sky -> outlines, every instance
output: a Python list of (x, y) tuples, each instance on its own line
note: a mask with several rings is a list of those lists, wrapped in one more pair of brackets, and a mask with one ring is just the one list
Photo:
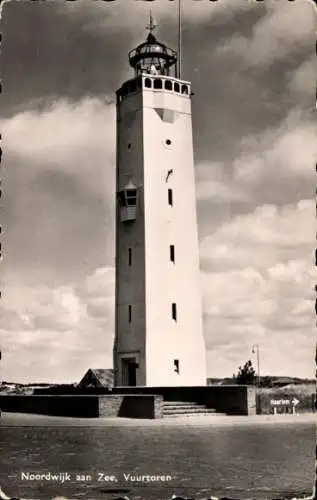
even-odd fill
[[(43, 2), (11, 1), (3, 5), (1, 27), (3, 44), (0, 61), (3, 87), (0, 103), (2, 143), (2, 196), (3, 260), (1, 267), (1, 303), (0, 344), (2, 351), (0, 379), (21, 382), (75, 382), (81, 380), (87, 368), (111, 368), (114, 328), (115, 90), (133, 74), (127, 59), (128, 51), (145, 40), (150, 8), (158, 26), (156, 37), (177, 49), (177, 20), (176, 3), (168, 0), (143, 1)], [(257, 366), (251, 345), (259, 344), (261, 374), (313, 377), (315, 372), (314, 261), (315, 234), (314, 175), (317, 153), (316, 126), (313, 113), (315, 106), (315, 52), (316, 14), (312, 3), (304, 0), (293, 2), (226, 0), (216, 2), (185, 0), (183, 8), (182, 55), (183, 78), (192, 82), (194, 95), (192, 102), (196, 184), (204, 323), (209, 377), (232, 376), (248, 358)]]

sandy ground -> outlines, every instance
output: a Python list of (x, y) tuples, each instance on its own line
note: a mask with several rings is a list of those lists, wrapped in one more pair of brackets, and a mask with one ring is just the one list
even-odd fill
[(11, 413), (7, 413), (3, 412), (0, 421), (0, 426), (37, 426), (55, 425), (74, 426), (111, 426), (115, 427), (128, 426), (142, 427), (147, 426), (159, 427), (184, 426), (222, 426), (247, 425), (294, 424), (298, 423), (305, 424), (316, 424), (316, 413), (311, 413), (271, 415), (237, 416), (207, 416), (209, 415), (201, 416), (173, 417), (161, 419), (155, 419), (151, 420), (143, 419), (113, 418), (81, 418), (59, 417), (38, 415)]

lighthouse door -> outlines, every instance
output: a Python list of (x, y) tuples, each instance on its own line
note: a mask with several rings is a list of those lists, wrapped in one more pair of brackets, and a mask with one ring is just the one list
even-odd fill
[(122, 381), (124, 386), (136, 386), (136, 372), (137, 366), (135, 358), (124, 358), (126, 359), (122, 359)]
[(136, 386), (136, 364), (134, 359), (134, 362), (132, 362), (128, 363), (128, 385), (131, 386)]

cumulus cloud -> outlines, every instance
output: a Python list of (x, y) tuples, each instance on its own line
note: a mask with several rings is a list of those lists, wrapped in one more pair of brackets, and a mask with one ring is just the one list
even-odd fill
[(261, 269), (266, 267), (268, 262), (272, 265), (280, 261), (293, 260), (298, 256), (302, 256), (307, 262), (311, 262), (314, 245), (314, 209), (313, 202), (309, 200), (303, 200), (295, 205), (291, 205), (280, 207), (267, 205), (256, 208), (252, 214), (238, 215), (218, 228), (211, 234), (203, 239), (201, 243), (201, 257), (207, 268), (223, 269), (242, 269), (251, 266)]
[(2, 365), (7, 378), (19, 381), (41, 380), (45, 381), (66, 382), (71, 380), (78, 381), (88, 367), (111, 367), (114, 330), (114, 272), (113, 268), (99, 268), (77, 286), (65, 285), (53, 288), (42, 285), (34, 287), (20, 283), (18, 287), (13, 283), (6, 282), (1, 308), (3, 326), (0, 330), (1, 346), (3, 356)]
[[(44, 106), (40, 109), (29, 109), (1, 122), (4, 154), (3, 159), (6, 169), (3, 178), (6, 200), (4, 211), (6, 222), (6, 259), (3, 268), (5, 274), (7, 268), (18, 268), (21, 274), (33, 272), (34, 279), (40, 276), (55, 280), (68, 271), (75, 274), (79, 268), (88, 273), (98, 265), (112, 263), (113, 247), (108, 242), (113, 240), (115, 173), (115, 118), (114, 105), (105, 100), (86, 98), (77, 103), (62, 99)], [(21, 260), (20, 248), (25, 248)]]
[(315, 84), (316, 62), (315, 55), (309, 59), (305, 61), (294, 71), (288, 74), (287, 77), (288, 82), (287, 87), (289, 91), (302, 99), (305, 96), (309, 96), (311, 100), (311, 108), (312, 110), (315, 103)]
[(242, 189), (236, 184), (233, 189), (232, 182), (232, 177), (228, 171), (228, 165), (225, 165), (220, 162), (213, 162), (211, 163), (202, 163), (197, 165), (196, 170), (196, 196), (198, 200), (212, 200), (212, 203), (221, 203), (231, 201), (246, 201), (248, 198), (248, 194), (245, 189)]
[[(118, 2), (108, 5), (97, 3), (94, 9), (89, 8), (84, 2), (79, 2), (67, 6), (67, 9), (79, 17), (86, 19), (86, 29), (96, 32), (104, 32), (105, 29), (115, 31), (119, 28), (123, 28), (127, 26), (127, 19), (130, 25), (139, 30), (139, 32), (144, 34), (144, 23), (139, 20), (143, 18), (145, 23), (149, 20), (149, 4), (146, 2), (139, 1), (134, 4), (132, 9), (128, 2)], [(207, 5), (203, 2), (184, 2), (182, 13), (183, 19), (188, 22), (195, 24), (217, 16), (223, 20), (227, 20), (235, 16), (236, 13), (245, 12), (257, 7), (251, 2), (238, 2), (235, 0), (222, 0), (224, 1), (210, 3)], [(178, 2), (167, 1), (159, 1), (151, 3), (151, 9), (156, 22), (161, 20), (165, 22), (174, 18), (175, 25), (177, 24), (178, 12)], [(65, 8), (64, 6), (59, 8), (61, 13), (65, 13)]]
[[(202, 268), (202, 288), (205, 325), (205, 335), (210, 363), (209, 376), (231, 375), (242, 362), (250, 357), (252, 344), (257, 343), (261, 345), (262, 372), (286, 375), (313, 376), (313, 346), (314, 342), (313, 325), (313, 288), (314, 276), (312, 263), (313, 251), (313, 202), (308, 200), (279, 209), (272, 206), (259, 207), (251, 214), (237, 216), (220, 227), (211, 235), (203, 239), (201, 246)], [(3, 367), (7, 378), (22, 380), (21, 373), (25, 373), (25, 380), (33, 378), (56, 381), (78, 380), (89, 366), (112, 367), (112, 354), (114, 327), (114, 270), (111, 266), (97, 269), (83, 281), (74, 285), (64, 285), (53, 288), (42, 285), (35, 287), (7, 282), (2, 307), (2, 317), (6, 328), (0, 331), (3, 353)], [(15, 362), (19, 358), (19, 367)]]
[(289, 374), (301, 376), (309, 374), (313, 377), (314, 319), (313, 287), (316, 276), (313, 266), (313, 251), (314, 203), (308, 200), (279, 209), (273, 206), (258, 207), (252, 214), (242, 215), (225, 224), (201, 242), (202, 271), (202, 283), (205, 317), (205, 331), (210, 361), (214, 355), (214, 360), (211, 364), (214, 375), (221, 373), (225, 375), (231, 369), (231, 373), (243, 362), (250, 358), (253, 343), (261, 344), (263, 373)]
[[(31, 161), (27, 175), (34, 180), (34, 175), (49, 169), (66, 174), (75, 174), (84, 180), (87, 187), (98, 187), (98, 183), (91, 182), (95, 174), (102, 177), (105, 167), (108, 168), (108, 181), (114, 179), (114, 169), (109, 167), (113, 167), (115, 146), (115, 106), (111, 99), (84, 98), (80, 101), (72, 102), (66, 99), (60, 99), (56, 101), (41, 102), (39, 107), (33, 102), (28, 103), (28, 109), (0, 122), (4, 144), (4, 161), (10, 161), (10, 157), (20, 157), (26, 162)], [(109, 181), (106, 186), (112, 187)]]
[[(286, 184), (298, 187), (301, 181), (311, 181), (315, 156), (314, 127), (307, 115), (294, 109), (281, 124), (258, 135), (241, 138), (241, 154), (229, 165), (224, 166), (221, 161), (197, 166), (199, 199), (214, 204), (242, 202), (254, 210), (249, 213), (235, 215), (207, 232), (201, 243), (203, 297), (210, 376), (230, 375), (249, 355), (250, 347), (255, 341), (262, 345), (262, 370), (268, 373), (295, 374), (292, 364), (296, 365), (297, 375), (310, 374), (313, 343), (312, 327), (313, 319), (311, 262), (313, 250), (314, 213), (312, 201), (302, 200), (295, 204), (289, 203), (281, 207), (267, 203), (257, 206), (277, 185), (279, 202), (284, 199), (280, 192)], [(113, 184), (114, 170), (110, 169), (114, 147), (113, 128), (109, 124), (113, 119), (113, 106), (94, 99), (88, 99), (76, 104), (62, 100), (40, 111), (29, 110), (3, 122), (6, 162), (13, 166), (7, 183), (23, 182), (28, 189), (18, 191), (23, 198), (16, 201), (20, 209), (27, 206), (33, 226), (37, 222), (41, 229), (36, 238), (36, 229), (32, 232), (34, 247), (39, 254), (47, 237), (54, 254), (59, 247), (56, 268), (61, 270), (61, 240), (65, 245), (66, 264), (76, 259), (76, 250), (71, 253), (69, 240), (81, 241), (85, 217), (80, 218), (80, 233), (76, 234), (72, 218), (66, 226), (65, 198), (71, 194), (60, 189), (66, 182), (68, 175), (72, 185), (77, 180), (85, 193), (81, 198), (77, 190), (70, 199), (75, 204), (87, 198), (87, 192), (94, 198), (108, 199), (113, 188), (108, 186), (108, 191), (95, 180), (98, 173), (102, 179), (104, 168)], [(36, 379), (56, 381), (78, 380), (89, 366), (112, 366), (112, 353), (114, 306), (114, 268), (102, 266), (71, 284), (43, 285), (43, 271), (40, 275), (42, 281), (16, 285), (10, 280), (6, 282), (3, 306), (3, 322), (6, 326), (0, 333), (4, 355), (2, 364), (7, 378), (22, 380), (20, 374), (25, 373), (25, 380)], [(43, 173), (61, 174), (61, 182), (55, 191), (52, 177), (48, 177), (43, 185)], [(87, 225), (92, 226), (91, 197), (86, 215)], [(29, 171), (18, 168), (20, 156)], [(49, 268), (46, 252), (43, 257), (43, 266)], [(98, 221), (95, 231), (99, 233), (102, 226)], [(40, 182), (41, 190), (37, 193), (35, 184)], [(54, 202), (54, 210), (50, 209), (49, 198)], [(35, 264), (38, 274), (40, 254)], [(54, 212), (60, 204), (63, 212)], [(44, 220), (49, 224), (46, 232)], [(52, 226), (57, 232), (52, 236)], [(89, 251), (84, 257), (89, 260)]]
[(217, 49), (219, 53), (233, 55), (240, 58), (246, 66), (261, 68), (265, 68), (274, 62), (281, 60), (293, 52), (312, 45), (314, 39), (316, 27), (316, 12), (313, 3), (304, 0), (291, 4), (269, 0), (265, 4), (267, 11), (266, 16), (258, 21), (253, 27), (251, 36), (235, 35), (226, 41), (222, 46)]
[[(229, 375), (250, 356), (253, 342), (260, 343), (262, 373), (313, 376), (313, 338), (312, 266), (314, 222), (314, 208), (310, 200), (316, 155), (315, 125), (309, 113), (303, 111), (303, 98), (309, 95), (313, 61), (303, 61), (303, 54), (314, 37), (310, 4), (267, 1), (263, 3), (224, 0), (217, 2), (187, 2), (184, 6), (184, 28), (204, 23), (204, 29), (186, 33), (192, 44), (187, 53), (188, 65), (193, 64), (209, 84), (205, 87), (196, 82), (197, 151), (204, 160), (196, 166), (199, 219), (202, 227), (201, 252), (203, 300), (210, 376)], [(5, 260), (2, 266), (3, 282), (1, 345), (3, 351), (2, 370), (6, 379), (66, 381), (78, 380), (88, 367), (112, 366), (112, 345), (114, 329), (114, 258), (115, 107), (112, 98), (53, 99), (50, 93), (58, 81), (58, 77), (51, 87), (46, 82), (41, 90), (50, 97), (40, 97), (27, 102), (18, 100), (20, 109), (2, 122), (5, 198)], [(120, 47), (111, 77), (94, 69), (96, 87), (86, 80), (74, 93), (77, 97), (91, 88), (98, 88), (98, 96), (104, 79), (108, 90), (128, 76), (128, 67), (121, 73), (120, 58), (126, 60), (126, 50), (144, 38), (144, 26), (148, 20), (149, 3), (137, 1), (131, 12), (126, 1), (109, 4), (96, 2), (93, 9), (82, 2), (54, 5), (49, 15), (59, 10), (67, 29), (62, 33), (81, 33), (82, 52), (77, 53), (76, 72), (70, 75), (80, 82), (83, 69), (89, 68), (90, 48), (100, 47), (108, 40), (110, 48), (118, 48), (118, 28), (125, 48)], [(167, 30), (176, 20), (176, 2), (152, 2), (153, 13), (160, 26), (160, 36), (172, 45), (175, 41), (175, 30)], [(275, 61), (290, 60), (300, 52), (301, 65), (284, 77), (269, 71)], [(27, 66), (36, 82), (45, 81), (39, 57), (37, 74), (32, 65)], [(47, 53), (55, 54), (59, 70), (68, 58), (60, 62), (60, 53), (51, 45)], [(30, 54), (36, 54), (36, 43), (42, 44), (40, 37), (28, 47)], [(212, 31), (211, 42), (204, 39), (207, 28)], [(68, 96), (67, 79), (60, 88)], [(219, 48), (227, 34), (234, 35)], [(288, 97), (280, 96), (281, 85)], [(247, 18), (237, 17), (244, 10)], [(220, 133), (209, 134), (210, 127)], [(204, 139), (208, 146), (202, 154)], [(53, 65), (52, 73), (60, 74)]]
[(238, 155), (225, 163), (205, 163), (197, 165), (197, 194), (198, 200), (207, 200), (211, 203), (244, 203), (249, 209), (267, 202), (271, 203), (286, 204), (309, 194), (310, 188), (313, 184), (314, 166), (317, 155), (316, 126), (309, 113), (294, 108), (282, 122), (257, 134), (242, 137), (237, 147)]

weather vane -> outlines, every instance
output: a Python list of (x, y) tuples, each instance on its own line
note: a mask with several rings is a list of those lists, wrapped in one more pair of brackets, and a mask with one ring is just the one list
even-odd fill
[(154, 22), (152, 14), (152, 11), (150, 11), (150, 21), (148, 25), (146, 27), (147, 31), (148, 29), (151, 35), (152, 33), (156, 28), (157, 30), (157, 26)]

